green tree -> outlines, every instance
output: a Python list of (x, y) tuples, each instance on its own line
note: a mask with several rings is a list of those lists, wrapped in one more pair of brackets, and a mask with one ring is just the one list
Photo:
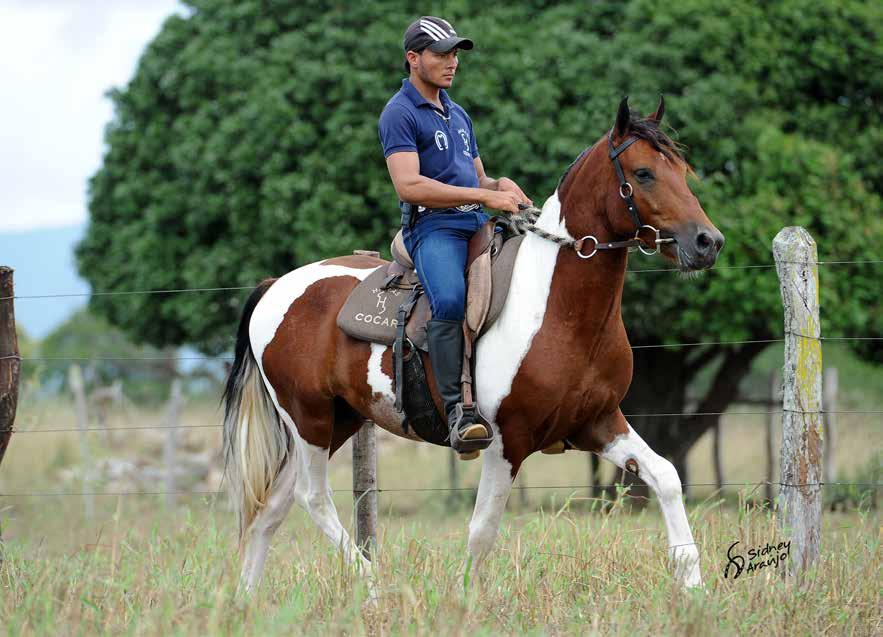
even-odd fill
[(124, 331), (85, 309), (80, 309), (37, 344), (35, 353), (41, 360), (38, 373), (40, 383), (49, 390), (66, 386), (69, 365), (76, 363), (83, 367), (86, 384), (91, 389), (122, 379), (126, 393), (130, 398), (155, 399), (166, 396), (169, 379), (176, 374), (176, 364), (173, 351), (163, 351), (151, 346), (140, 346), (133, 343)]
[[(384, 0), (363, 4), (264, 0), (192, 0), (188, 17), (172, 16), (145, 52), (129, 85), (111, 93), (116, 113), (106, 132), (107, 151), (101, 168), (90, 182), (91, 227), (78, 252), (81, 273), (99, 290), (126, 290), (249, 285), (318, 258), (387, 245), (399, 216), (377, 138), (376, 119), (401, 79), (401, 33), (419, 11), (442, 13), (478, 42), (475, 50), (463, 53), (453, 96), (470, 112), (488, 173), (514, 176), (536, 201), (551, 193), (563, 168), (611, 125), (616, 105), (624, 93), (647, 113), (664, 92), (670, 121), (700, 178), (693, 188), (727, 238), (721, 266), (771, 263), (771, 238), (782, 226), (800, 224), (813, 233), (825, 261), (879, 257), (883, 171), (874, 154), (881, 145), (881, 4), (847, 0), (787, 0), (776, 3), (685, 1), (668, 5), (644, 0), (621, 2), (523, 2), (513, 6), (463, 0), (425, 5)], [(633, 343), (771, 339), (781, 335), (781, 310), (774, 270), (720, 270), (689, 282), (667, 272), (629, 276), (623, 314)], [(160, 346), (189, 343), (211, 353), (229, 349), (243, 294), (223, 291), (194, 294), (106, 296), (92, 299), (94, 309), (138, 339)], [(738, 384), (763, 346), (746, 345), (638, 351), (635, 382), (627, 402), (627, 411), (685, 412), (688, 386), (702, 371), (713, 374), (698, 402), (703, 411), (721, 411), (738, 396)], [(883, 325), (878, 300), (879, 265), (829, 265), (821, 271), (824, 330), (831, 335), (880, 335)], [(699, 416), (636, 424), (656, 448), (678, 460), (715, 419)], [(881, 361), (883, 350), (854, 343), (866, 358)], [(633, 261), (631, 268), (658, 268), (654, 261)]]

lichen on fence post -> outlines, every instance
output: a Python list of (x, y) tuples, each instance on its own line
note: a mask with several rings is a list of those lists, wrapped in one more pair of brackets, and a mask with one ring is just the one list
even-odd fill
[(783, 435), (781, 457), (781, 487), (778, 502), (780, 527), (789, 534), (792, 542), (789, 571), (793, 576), (802, 573), (816, 561), (820, 548), (822, 496), (821, 486), (822, 470), (822, 360), (819, 312), (819, 286), (816, 244), (807, 231), (799, 227), (787, 227), (779, 232), (772, 243), (784, 309), (785, 350), (783, 376)]

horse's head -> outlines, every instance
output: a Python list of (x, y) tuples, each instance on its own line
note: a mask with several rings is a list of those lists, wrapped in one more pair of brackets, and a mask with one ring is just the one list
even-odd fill
[(658, 128), (664, 112), (664, 102), (661, 98), (656, 112), (645, 118), (633, 118), (625, 97), (620, 104), (614, 128), (594, 146), (593, 163), (596, 167), (604, 166), (597, 174), (604, 181), (600, 187), (607, 213), (607, 225), (618, 238), (637, 233), (649, 249), (655, 249), (654, 240), (661, 238), (661, 252), (685, 271), (701, 270), (713, 266), (724, 242), (724, 236), (711, 222), (687, 184), (686, 177), (692, 170), (683, 158), (677, 144)]

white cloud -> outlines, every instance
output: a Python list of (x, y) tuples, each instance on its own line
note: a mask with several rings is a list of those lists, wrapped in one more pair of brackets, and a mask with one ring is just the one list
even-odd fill
[(7, 0), (0, 8), (0, 194), (0, 231), (73, 224), (86, 220), (86, 180), (99, 168), (103, 145), (103, 128), (112, 116), (112, 106), (104, 94), (111, 87), (124, 85), (131, 77), (143, 48), (158, 32), (164, 19), (175, 12), (184, 13), (177, 0), (96, 0), (76, 2), (64, 0)]

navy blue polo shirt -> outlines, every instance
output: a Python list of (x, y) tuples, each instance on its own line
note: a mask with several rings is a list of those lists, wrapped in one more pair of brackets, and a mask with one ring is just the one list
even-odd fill
[(386, 104), (379, 121), (379, 134), (385, 158), (396, 152), (409, 151), (418, 153), (421, 175), (450, 185), (477, 188), (479, 183), (473, 159), (479, 156), (471, 120), (463, 108), (451, 100), (444, 88), (440, 90), (440, 100), (444, 108), (443, 112), (426, 100), (406, 77), (402, 83), (402, 87)]

